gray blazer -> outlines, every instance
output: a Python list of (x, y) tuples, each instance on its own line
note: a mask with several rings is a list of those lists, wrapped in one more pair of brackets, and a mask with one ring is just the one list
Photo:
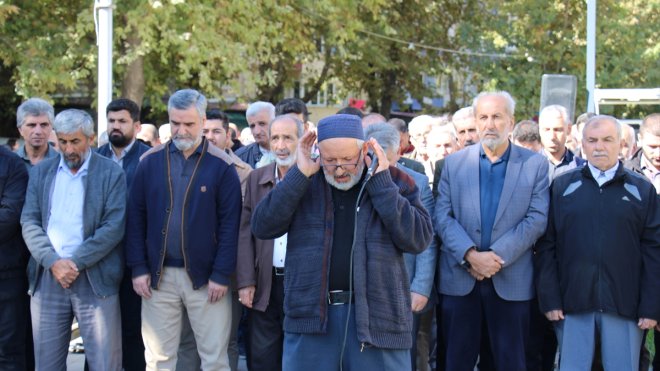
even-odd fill
[[(86, 274), (96, 295), (107, 296), (117, 294), (124, 266), (120, 243), (124, 235), (126, 207), (126, 184), (124, 172), (121, 167), (112, 161), (92, 151), (87, 175), (83, 179), (85, 190), (85, 198), (83, 214), (83, 243), (71, 259), (77, 266), (80, 271)], [(56, 174), (60, 160), (60, 156), (43, 161), (31, 169), (25, 204), (21, 217), (22, 233), (31, 255), (28, 267), (29, 293), (34, 293), (43, 268), (49, 269), (59, 257), (46, 234), (50, 212), (51, 198)]]
[[(503, 269), (492, 277), (494, 286), (499, 296), (504, 299), (517, 301), (528, 300), (534, 297), (532, 250), (532, 246), (545, 231), (549, 204), (548, 175), (547, 160), (542, 156), (520, 147), (510, 144), (512, 146), (506, 170), (504, 183), (493, 227), (491, 249), (505, 261)], [(435, 229), (443, 241), (438, 266), (440, 279), (439, 292), (446, 295), (463, 296), (471, 292), (476, 281), (460, 264), (468, 250), (474, 246), (478, 247), (481, 242), (481, 230), (479, 175), (479, 155), (480, 145), (473, 145), (451, 155), (446, 158), (439, 186), (439, 196), (436, 204), (434, 223)]]

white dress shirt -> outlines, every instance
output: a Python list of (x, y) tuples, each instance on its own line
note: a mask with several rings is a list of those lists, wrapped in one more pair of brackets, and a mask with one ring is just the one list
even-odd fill
[(110, 142), (111, 158), (115, 163), (116, 163), (121, 166), (123, 166), (123, 160), (126, 155), (131, 149), (137, 140), (133, 139), (130, 144), (128, 144), (125, 148), (124, 147), (120, 153), (120, 157), (117, 157), (115, 153), (113, 145)]
[(89, 165), (89, 159), (92, 154), (89, 150), (82, 165), (74, 175), (61, 157), (55, 178), (52, 194), (50, 200), (50, 213), (48, 221), (47, 234), (55, 250), (60, 257), (65, 258), (70, 258), (79, 247), (83, 241), (83, 208), (85, 199), (84, 178), (87, 174)]
[[(273, 267), (281, 268), (285, 266), (285, 262), (287, 242), (287, 234), (285, 234), (279, 237), (274, 240), (273, 259)], [(278, 169), (275, 165), (275, 176), (276, 184), (280, 182), (279, 176)]]

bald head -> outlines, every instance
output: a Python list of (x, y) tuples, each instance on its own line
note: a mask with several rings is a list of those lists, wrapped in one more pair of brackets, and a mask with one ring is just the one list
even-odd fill
[(155, 146), (160, 144), (157, 128), (152, 124), (146, 123), (142, 123), (140, 131), (136, 134), (136, 138), (141, 140), (147, 144), (151, 146)]

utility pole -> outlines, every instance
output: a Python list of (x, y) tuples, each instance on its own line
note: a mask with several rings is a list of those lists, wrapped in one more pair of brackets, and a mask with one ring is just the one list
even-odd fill
[(112, 88), (113, 42), (112, 43), (113, 33), (112, 0), (95, 0), (94, 9), (94, 14), (97, 38), (98, 54), (98, 66), (97, 79), (98, 89), (97, 114), (98, 131), (97, 135), (101, 135), (107, 128), (106, 107), (112, 98)]
[(596, 64), (596, 16), (597, 0), (586, 0), (587, 4), (587, 41), (586, 64), (586, 85), (588, 96), (588, 100), (586, 110), (586, 112), (596, 112), (594, 92), (595, 90)]

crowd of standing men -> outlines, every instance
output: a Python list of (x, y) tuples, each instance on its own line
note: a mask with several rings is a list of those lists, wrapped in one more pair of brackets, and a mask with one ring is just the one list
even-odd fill
[(660, 113), (646, 116), (637, 137), (611, 116), (581, 115), (574, 126), (565, 107), (545, 106), (537, 121), (514, 122), (515, 101), (507, 92), (484, 92), (450, 117), (418, 116), (409, 123), (347, 108), (310, 126), (306, 105), (297, 99), (251, 103), (245, 113), (254, 142), (241, 147), (225, 113), (207, 109), (206, 97), (196, 90), (186, 89), (173, 93), (168, 102), (170, 140), (159, 142), (156, 127), (140, 123), (140, 107), (128, 99), (116, 99), (107, 106), (107, 143), (94, 150), (94, 121), (86, 112), (69, 108), (55, 116), (52, 106), (37, 97), (26, 100), (17, 110), (17, 126), (25, 143), (15, 153), (0, 147), (0, 370), (65, 370), (72, 319), (78, 320), (89, 370), (237, 370), (239, 355), (238, 335), (242, 312), (246, 311), (245, 345), (249, 370), (450, 370), (554, 370), (590, 370), (595, 359), (604, 370), (648, 369), (650, 361), (644, 345), (644, 332), (654, 330), (657, 346), (660, 310)]

